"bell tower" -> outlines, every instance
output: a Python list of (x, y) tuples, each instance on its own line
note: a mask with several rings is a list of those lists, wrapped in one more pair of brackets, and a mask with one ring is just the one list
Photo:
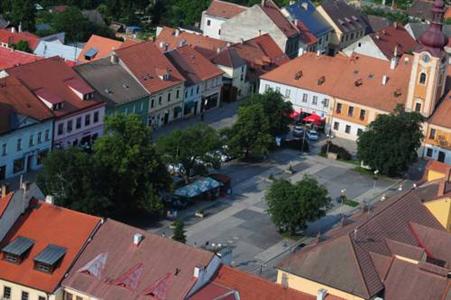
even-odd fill
[(413, 52), (413, 62), (409, 85), (406, 107), (407, 110), (420, 112), (423, 116), (428, 117), (433, 113), (438, 102), (445, 92), (445, 88), (447, 75), (447, 55), (444, 49), (448, 42), (448, 37), (442, 32), (443, 24), (443, 19), (445, 11), (445, 5), (443, 0), (435, 0), (432, 10), (432, 21), (428, 29), (420, 36), (419, 40), (420, 46)]

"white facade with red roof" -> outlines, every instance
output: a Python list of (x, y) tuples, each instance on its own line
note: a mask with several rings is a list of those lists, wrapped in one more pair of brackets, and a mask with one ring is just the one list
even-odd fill
[(227, 1), (217, 0), (213, 0), (207, 10), (203, 11), (202, 15), (201, 24), (201, 29), (204, 35), (214, 38), (219, 39), (221, 34), (221, 27), (224, 22), (229, 19), (235, 16), (249, 8), (244, 6), (233, 3)]

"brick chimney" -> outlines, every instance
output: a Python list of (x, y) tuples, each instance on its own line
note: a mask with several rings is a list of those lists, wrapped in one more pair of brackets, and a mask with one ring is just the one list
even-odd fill
[(0, 198), (4, 198), (8, 193), (9, 195), (10, 190), (8, 185), (7, 184), (3, 184), (1, 187), (1, 193)]

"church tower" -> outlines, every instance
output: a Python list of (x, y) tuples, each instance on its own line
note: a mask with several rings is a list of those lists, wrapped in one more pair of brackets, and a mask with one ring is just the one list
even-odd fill
[(448, 59), (444, 48), (447, 44), (449, 38), (442, 32), (443, 24), (443, 19), (445, 11), (445, 5), (443, 0), (435, 0), (432, 10), (432, 21), (429, 27), (420, 37), (419, 41), (420, 45), (413, 53), (413, 62), (409, 85), (406, 107), (407, 110), (420, 112), (423, 116), (428, 117), (433, 113), (438, 102), (445, 92), (445, 88), (447, 75), (447, 65)]

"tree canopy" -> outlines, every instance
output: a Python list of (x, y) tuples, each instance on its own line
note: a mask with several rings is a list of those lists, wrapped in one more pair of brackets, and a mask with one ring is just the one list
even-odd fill
[(184, 222), (180, 220), (176, 220), (173, 224), (174, 227), (172, 239), (179, 242), (184, 243), (186, 242), (186, 237), (184, 227)]
[(359, 137), (357, 141), (358, 150), (357, 155), (360, 160), (374, 170), (378, 170), (381, 174), (389, 176), (397, 176), (406, 171), (410, 164), (414, 162), (417, 158), (417, 151), (420, 146), (423, 138), (422, 127), (423, 118), (418, 112), (406, 112), (403, 107), (398, 106), (392, 114), (382, 114), (378, 116), (376, 120), (369, 124), (368, 128)]
[(289, 132), (289, 125), (292, 121), (290, 115), (293, 111), (292, 103), (284, 100), (282, 96), (279, 92), (271, 90), (267, 90), (264, 94), (255, 94), (250, 97), (251, 98), (242, 104), (245, 106), (257, 104), (262, 105), (264, 112), (268, 119), (269, 125), (270, 127), (269, 132), (273, 137), (285, 134)]
[(237, 122), (230, 128), (224, 129), (222, 133), (225, 137), (227, 141), (227, 145), (230, 153), (235, 157), (243, 159), (261, 158), (269, 153), (270, 148), (273, 144), (273, 139), (270, 133), (270, 126), (268, 118), (265, 114), (263, 107), (261, 104), (256, 103), (243, 106), (239, 108)]
[(152, 142), (150, 129), (144, 125), (139, 117), (135, 115), (126, 116), (122, 115), (116, 115), (105, 119), (105, 135), (96, 140), (93, 153), (89, 155), (77, 149), (60, 150), (50, 154), (44, 162), (43, 172), (39, 175), (39, 183), (44, 192), (55, 196), (55, 202), (60, 205), (96, 215), (122, 217), (134, 213), (160, 213), (162, 208), (161, 197), (170, 190), (171, 179), (165, 167)]
[(187, 183), (190, 177), (195, 173), (200, 174), (206, 174), (209, 168), (220, 168), (221, 160), (220, 154), (215, 151), (222, 148), (222, 142), (216, 130), (202, 123), (195, 126), (182, 130), (175, 130), (163, 137), (157, 140), (157, 148), (160, 154), (166, 163), (175, 164), (180, 164), (184, 167), (179, 171)]
[(287, 232), (293, 235), (299, 230), (305, 229), (308, 222), (312, 222), (325, 215), (328, 206), (331, 200), (328, 195), (327, 189), (318, 183), (314, 178), (306, 176), (300, 181), (294, 184), (286, 180), (275, 180), (266, 194), (266, 201), (268, 205), (268, 211), (274, 224), (278, 227), (281, 232)]

